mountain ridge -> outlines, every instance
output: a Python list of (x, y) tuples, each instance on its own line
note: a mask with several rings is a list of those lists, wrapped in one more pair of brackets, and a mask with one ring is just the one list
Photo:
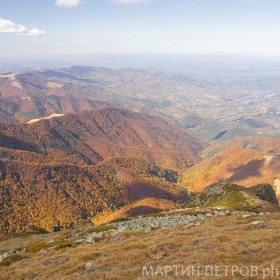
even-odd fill
[(188, 199), (188, 193), (181, 187), (177, 183), (178, 174), (176, 170), (187, 168), (200, 160), (198, 153), (207, 145), (178, 128), (174, 127), (157, 117), (138, 113), (118, 108), (105, 107), (93, 110), (62, 116), (29, 124), (0, 124), (0, 185), (1, 194), (0, 211), (4, 218), (0, 225), (2, 233), (17, 232), (31, 224), (48, 229), (69, 227), (75, 222), (86, 217), (92, 217), (103, 212), (111, 212), (137, 200), (147, 197), (151, 197), (170, 200), (176, 203)]

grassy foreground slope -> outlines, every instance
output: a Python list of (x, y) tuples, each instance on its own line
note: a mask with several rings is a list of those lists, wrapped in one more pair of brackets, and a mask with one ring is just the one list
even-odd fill
[[(10, 258), (0, 265), (0, 279), (4, 280), (13, 279), (125, 279), (129, 280), (140, 279), (162, 279), (166, 275), (159, 272), (154, 277), (143, 275), (143, 267), (153, 267), (154, 274), (158, 267), (164, 271), (165, 266), (179, 266), (180, 272), (188, 267), (200, 267), (201, 278), (196, 274), (192, 275), (185, 274), (181, 277), (177, 275), (174, 267), (167, 275), (171, 279), (207, 279), (205, 266), (235, 266), (239, 267), (248, 266), (257, 266), (260, 273), (272, 266), (279, 269), (280, 231), (280, 213), (261, 216), (254, 215), (244, 218), (242, 213), (234, 216), (223, 216), (202, 220), (199, 225), (182, 230), (182, 225), (172, 229), (159, 228), (146, 233), (140, 232), (120, 233), (116, 235), (110, 235), (106, 236), (93, 245), (66, 245), (45, 253), (39, 253), (35, 246), (47, 243), (50, 239), (59, 240), (79, 232), (81, 227), (73, 231), (46, 234), (41, 236), (36, 235), (27, 239), (20, 237), (0, 242), (1, 251), (11, 248), (11, 244), (16, 244), (20, 248), (28, 246), (36, 253), (26, 253), (21, 257)], [(223, 279), (263, 279), (242, 276), (239, 271), (228, 275), (222, 270)], [(253, 224), (261, 218), (262, 223)], [(214, 276), (210, 279), (222, 279)], [(277, 279), (272, 276), (265, 279)]]

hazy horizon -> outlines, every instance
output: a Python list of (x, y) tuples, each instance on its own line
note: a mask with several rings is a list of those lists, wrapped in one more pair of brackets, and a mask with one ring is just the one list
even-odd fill
[(97, 55), (59, 55), (20, 57), (4, 57), (0, 56), (0, 73), (21, 71), (44, 68), (61, 68), (75, 66), (85, 66), (102, 67), (115, 69), (130, 68), (147, 69), (174, 72), (183, 72), (186, 70), (193, 70), (193, 67), (203, 67), (207, 66), (211, 68), (216, 67), (245, 68), (280, 68), (280, 57), (252, 56), (241, 56), (211, 55), (192, 55), (164, 54), (159, 55), (151, 54), (101, 54)]

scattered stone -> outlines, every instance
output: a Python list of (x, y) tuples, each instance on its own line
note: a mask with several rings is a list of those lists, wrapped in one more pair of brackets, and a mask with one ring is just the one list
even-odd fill
[(74, 243), (81, 243), (85, 242), (85, 239), (77, 239), (72, 242)]
[(205, 217), (205, 215), (203, 214), (198, 214), (197, 217), (199, 219), (204, 219)]
[(54, 249), (58, 246), (51, 246), (53, 247), (49, 247), (47, 250), (49, 251)]
[(241, 216), (244, 218), (246, 218), (251, 216), (251, 214), (245, 214)]
[(207, 217), (211, 217), (214, 216), (210, 213), (206, 213), (205, 216)]
[(24, 254), (22, 253), (26, 252), (26, 248), (23, 248), (23, 249), (15, 251), (16, 254)]
[(255, 226), (255, 228), (259, 229), (263, 229), (273, 226), (273, 225), (264, 221), (255, 221), (251, 223), (251, 224)]
[(94, 237), (89, 235), (89, 236), (86, 237), (86, 243), (91, 243), (91, 244), (95, 243), (95, 241)]
[(151, 227), (147, 225), (148, 226), (135, 225), (131, 227), (130, 226), (129, 231), (145, 232), (151, 231)]
[(221, 215), (225, 215), (225, 212), (223, 211), (216, 211), (215, 209), (214, 213), (216, 216)]
[(48, 245), (48, 243), (52, 243), (56, 240), (53, 239), (51, 239), (46, 242)]
[(45, 253), (49, 251), (45, 249), (41, 249), (40, 252), (41, 253)]
[(118, 228), (116, 233), (121, 232), (123, 232), (128, 231), (128, 227), (126, 226), (122, 226), (118, 227)]
[(157, 228), (161, 226), (160, 225), (159, 222), (155, 221), (156, 222), (149, 222), (148, 225), (153, 228)]
[(259, 213), (260, 216), (265, 214), (261, 212), (262, 213)]
[(185, 230), (194, 226), (194, 223), (192, 222), (190, 223), (189, 223), (183, 226), (182, 229), (183, 230)]
[(94, 265), (90, 262), (87, 262), (85, 266), (85, 270), (91, 270), (93, 266)]
[(256, 220), (258, 221), (254, 221), (250, 224), (257, 225), (265, 222), (263, 221), (262, 221)]
[(13, 255), (13, 250), (9, 250), (11, 251), (8, 251), (4, 253), (1, 255), (0, 256), (0, 262), (5, 258), (11, 255)]
[(95, 238), (98, 238), (103, 237), (103, 232), (94, 232), (89, 234), (85, 237), (86, 244), (87, 243), (91, 243), (91, 244), (95, 243)]
[(24, 248), (19, 250), (13, 251), (15, 250), (10, 250), (6, 252), (5, 252), (1, 255), (0, 256), (0, 262), (7, 257), (11, 256), (12, 255), (19, 254), (23, 254), (26, 250), (26, 248)]

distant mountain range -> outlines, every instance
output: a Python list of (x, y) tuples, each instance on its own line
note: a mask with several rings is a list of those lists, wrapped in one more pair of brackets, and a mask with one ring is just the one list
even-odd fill
[(171, 77), (165, 73), (132, 69), (113, 70), (104, 68), (88, 67), (83, 67), (78, 66), (74, 67), (61, 69), (54, 69), (38, 72), (38, 71), (22, 73), (8, 73), (0, 75), (0, 114), (6, 117), (5, 121), (25, 121), (34, 118), (46, 116), (52, 113), (68, 113), (91, 109), (105, 104), (110, 105), (115, 105), (138, 104), (139, 102), (149, 108), (155, 107), (159, 109), (167, 107), (172, 103), (169, 101), (163, 101), (159, 100), (173, 92), (176, 93), (179, 84), (181, 84), (190, 88), (196, 88), (198, 83), (196, 80), (186, 77)]
[(84, 110), (89, 110), (100, 106), (109, 105), (109, 103), (96, 100), (93, 100), (93, 98), (99, 99), (99, 96), (103, 96), (105, 91), (101, 88), (95, 85), (63, 84), (54, 83), (38, 75), (30, 73), (23, 74), (14, 74), (0, 75), (0, 94), (1, 92), (0, 105), (1, 110), (0, 113), (3, 117), (3, 121), (22, 121), (34, 118), (46, 116), (52, 113), (67, 113), (78, 112)]
[[(230, 76), (214, 71), (212, 76), (208, 70), (202, 75), (197, 68), (194, 72), (181, 73), (163, 72), (155, 70), (144, 70), (128, 68), (115, 70), (98, 67), (74, 66), (73, 67), (18, 73), (6, 73), (0, 75), (0, 115), (5, 122), (19, 121), (23, 122), (35, 118), (48, 116), (53, 113), (71, 113), (94, 108), (105, 105), (123, 106), (130, 110), (157, 115), (178, 126), (194, 129), (200, 133), (200, 129), (204, 129), (215, 122), (227, 128), (226, 138), (233, 138), (240, 135), (247, 136), (255, 133), (270, 134), (277, 133), (277, 126), (280, 110), (278, 106), (279, 96), (277, 92), (279, 84), (273, 70), (270, 76), (266, 73), (261, 76), (262, 71), (240, 70), (234, 69), (230, 72)], [(215, 139), (224, 130), (217, 130), (216, 135), (210, 136), (209, 140)]]

